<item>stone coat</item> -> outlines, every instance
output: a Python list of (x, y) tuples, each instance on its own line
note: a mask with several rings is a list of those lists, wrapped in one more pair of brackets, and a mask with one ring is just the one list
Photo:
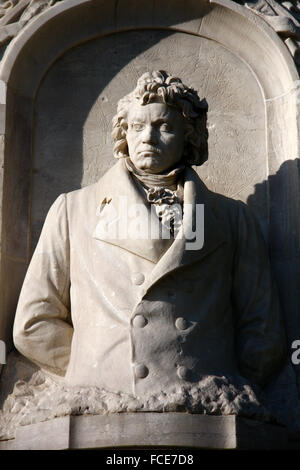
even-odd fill
[[(204, 203), (204, 246), (197, 250), (187, 250), (185, 237), (178, 238), (172, 243), (167, 240), (108, 239), (102, 229), (103, 220), (109, 221), (113, 227), (121, 217), (119, 202), (125, 198), (128, 204), (141, 204), (150, 215), (149, 207), (121, 160), (96, 184), (58, 197), (48, 213), (40, 239), (27, 272), (18, 305), (14, 328), (14, 339), (17, 349), (27, 357), (44, 368), (61, 376), (71, 385), (95, 385), (111, 391), (122, 391), (140, 396), (168, 390), (175, 386), (196, 383), (204, 375), (222, 375), (239, 373), (256, 383), (263, 384), (278, 369), (285, 355), (285, 341), (276, 292), (271, 278), (267, 250), (258, 224), (244, 204), (210, 192), (191, 168), (185, 170), (184, 203)], [(184, 228), (193, 222), (193, 216), (184, 215)]]

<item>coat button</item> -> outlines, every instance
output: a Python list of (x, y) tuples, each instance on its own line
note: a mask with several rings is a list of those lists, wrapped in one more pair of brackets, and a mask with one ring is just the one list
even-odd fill
[(178, 377), (184, 380), (186, 380), (188, 376), (188, 372), (189, 372), (188, 368), (184, 366), (180, 366), (177, 370), (177, 373)]
[(137, 273), (133, 273), (132, 278), (132, 280), (133, 284), (138, 285), (144, 284), (143, 283), (145, 279), (145, 277), (142, 273), (136, 272)]
[(146, 318), (142, 315), (139, 314), (134, 317), (132, 322), (134, 327), (141, 328), (145, 327), (146, 326), (148, 322)]
[(139, 364), (135, 366), (135, 374), (137, 378), (145, 378), (148, 374), (149, 373), (148, 369), (145, 365), (141, 364)]
[(188, 328), (188, 323), (184, 318), (180, 317), (176, 319), (175, 324), (176, 328), (179, 330), (184, 330)]

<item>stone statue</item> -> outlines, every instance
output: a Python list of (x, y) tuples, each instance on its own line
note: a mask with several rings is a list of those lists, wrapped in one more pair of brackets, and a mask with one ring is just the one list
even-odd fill
[[(156, 410), (155, 399), (149, 402), (149, 397), (164, 396), (163, 411), (177, 393), (198, 400), (198, 410), (205, 406), (201, 393), (201, 382), (213, 377), (216, 384), (248, 383), (263, 386), (276, 374), (286, 356), (285, 340), (276, 291), (272, 279), (266, 246), (258, 224), (246, 205), (208, 190), (191, 166), (203, 164), (207, 158), (206, 100), (200, 100), (196, 91), (184, 85), (180, 79), (161, 71), (143, 74), (134, 91), (120, 100), (113, 123), (114, 155), (118, 161), (96, 184), (59, 196), (49, 211), (36, 249), (31, 261), (20, 296), (14, 326), (14, 342), (20, 352), (50, 374), (61, 386), (93, 388), (139, 400), (140, 409)], [(218, 413), (231, 413), (223, 408)], [(234, 400), (227, 396), (227, 403)]]

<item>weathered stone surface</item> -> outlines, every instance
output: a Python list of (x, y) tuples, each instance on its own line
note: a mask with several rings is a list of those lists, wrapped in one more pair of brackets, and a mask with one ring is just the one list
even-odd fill
[(159, 448), (164, 446), (215, 449), (247, 449), (251, 450), (266, 449), (278, 450), (287, 448), (287, 435), (284, 428), (241, 418), (233, 416), (207, 416), (194, 414), (172, 413), (125, 413), (103, 416), (75, 416), (55, 419), (47, 422), (22, 427), (18, 429), (16, 439), (0, 442), (0, 449), (29, 450), (72, 449), (120, 448), (129, 446), (138, 447), (155, 446)]
[(152, 411), (169, 413), (175, 411), (216, 415), (238, 415), (266, 422), (274, 422), (274, 418), (264, 406), (259, 403), (257, 395), (260, 399), (259, 391), (254, 389), (243, 378), (205, 377), (198, 383), (191, 387), (174, 387), (170, 393), (162, 393), (138, 397), (124, 393), (114, 393), (95, 387), (69, 387), (33, 367), (29, 361), (14, 353), (9, 358), (3, 377), (7, 386), (2, 385), (0, 420), (0, 440), (15, 438), (18, 427), (50, 420), (54, 418), (75, 415), (85, 415), (118, 413)]
[[(236, 69), (244, 64), (255, 73), (250, 76), (262, 91), (262, 97), (270, 98), (286, 93), (292, 85), (292, 80), (297, 80), (297, 72), (293, 71), (293, 64), (286, 49), (274, 32), (265, 22), (248, 11), (232, 2), (220, 1), (211, 4), (191, 0), (182, 7), (182, 2), (172, 0), (172, 6), (164, 5), (169, 17), (161, 17), (159, 10), (153, 9), (146, 0), (133, 16), (130, 10), (136, 7), (135, 2), (126, 3), (126, 9), (121, 1), (116, 10), (113, 2), (108, 3), (71, 0), (67, 2), (59, 2), (38, 17), (21, 33), (7, 52), (1, 67), (1, 89), (5, 90), (6, 84), (14, 90), (21, 97), (12, 108), (9, 94), (6, 106), (8, 116), (5, 133), (9, 132), (10, 124), (17, 109), (23, 110), (21, 96), (27, 96), (33, 99), (42, 78), (49, 66), (55, 62), (55, 58), (73, 45), (104, 34), (117, 31), (119, 23), (129, 28), (148, 26), (171, 31), (170, 27), (197, 35), (201, 30), (201, 38), (209, 38), (210, 45), (223, 44), (226, 51), (231, 50), (235, 56), (243, 58)], [(9, 299), (11, 293), (3, 291), (2, 296), (8, 299), (3, 309), (3, 333), (6, 337), (11, 328), (14, 312), (15, 301)], [(23, 165), (24, 153), (22, 142), (15, 147), (20, 150), (13, 152), (13, 160), (7, 155), (6, 162), (8, 174)], [(7, 187), (12, 189), (13, 194), (20, 192), (26, 194), (30, 178), (30, 171), (26, 171), (14, 184), (10, 179)], [(12, 239), (16, 237), (28, 223), (27, 208), (21, 216), (14, 219)], [(256, 195), (255, 204), (259, 216), (265, 212), (265, 188)], [(10, 209), (10, 201), (4, 216), (4, 227), (8, 227), (15, 211)], [(283, 140), (295, 135), (291, 125), (284, 134)], [(81, 149), (73, 150), (72, 144), (63, 155), (76, 155)], [(22, 119), (31, 127), (31, 113), (26, 112)], [(33, 233), (36, 239), (41, 218), (35, 223)], [(261, 219), (266, 234), (267, 230), (267, 220), (264, 214)], [(25, 207), (29, 208), (31, 196), (26, 196)], [(56, 25), (56, 35), (51, 34), (54, 20)], [(22, 239), (31, 239), (31, 229)], [(51, 179), (49, 187), (60, 185)], [(173, 72), (179, 74), (185, 72), (181, 68)], [(123, 83), (128, 82), (129, 74), (125, 75)], [(173, 60), (171, 65), (180, 64), (178, 60)], [(277, 135), (282, 135), (283, 129), (278, 129)], [(11, 269), (2, 268), (10, 275)], [(288, 119), (293, 122), (293, 112)], [(44, 213), (50, 205), (46, 202)], [(252, 152), (245, 149), (245, 155)], [(275, 112), (282, 116), (280, 109)], [(75, 184), (73, 175), (71, 185)], [(247, 182), (244, 190), (248, 192)], [(250, 83), (247, 78), (247, 90)], [(4, 237), (8, 236), (4, 228)], [(66, 29), (71, 34), (65, 35)], [(86, 22), (80, 21), (83, 16)], [(210, 74), (210, 63), (207, 70)], [(230, 148), (234, 139), (229, 142)], [(146, 38), (149, 32), (144, 32)], [(180, 46), (176, 52), (180, 53)], [(152, 59), (148, 57), (150, 65)]]
[(0, 6), (0, 45), (5, 44), (10, 41), (13, 37), (17, 36), (22, 29), (29, 22), (56, 2), (56, 0), (15, 0), (11, 2), (7, 2), (2, 0)]
[[(240, 0), (233, 0), (239, 4), (244, 5), (258, 15), (264, 18), (267, 23), (280, 35), (297, 63), (299, 62), (299, 48), (300, 28), (299, 19), (300, 15), (299, 10), (299, 2), (295, 0), (283, 4), (276, 0), (252, 0), (248, 1)], [(9, 4), (4, 0), (0, 4), (0, 45), (4, 44), (7, 45), (11, 39), (19, 35), (23, 28), (30, 22), (39, 20), (39, 15), (47, 10), (61, 0), (15, 0)], [(117, 6), (115, 17), (119, 17), (119, 28), (123, 22), (125, 27), (127, 16), (136, 16), (139, 10), (135, 3), (131, 1), (131, 4), (125, 5), (121, 4)], [(160, 14), (160, 19), (168, 22), (169, 18), (174, 14), (174, 5), (167, 6)], [(193, 31), (197, 33), (200, 27), (201, 21), (197, 19), (189, 23), (189, 27), (194, 26)], [(153, 14), (151, 5), (146, 3), (143, 7), (144, 12), (149, 15)], [(192, 8), (192, 3), (182, 10), (181, 15)], [(186, 26), (185, 22), (180, 24), (182, 29)], [(63, 2), (71, 5), (72, 0)]]
[[(67, 151), (58, 143), (58, 160), (47, 160), (47, 157), (34, 174), (32, 161), (23, 161), (24, 149), (29, 148), (33, 129), (29, 126), (24, 139), (21, 135), (24, 123), (30, 121), (33, 102), (28, 99), (29, 107), (23, 108), (24, 98), (19, 94), (24, 82), (24, 96), (35, 97), (41, 78), (50, 63), (53, 63), (55, 57), (76, 43), (96, 36), (104, 31), (112, 31), (113, 28), (128, 27), (133, 24), (148, 27), (148, 18), (151, 18), (151, 26), (177, 25), (181, 30), (197, 35), (200, 32), (200, 41), (208, 43), (207, 49), (216, 51), (216, 57), (211, 56), (206, 66), (211, 74), (210, 62), (218, 69), (216, 64), (220, 60), (219, 73), (227, 77), (230, 91), (231, 71), (234, 78), (236, 72), (240, 73), (247, 84), (251, 83), (250, 100), (245, 102), (251, 111), (248, 115), (243, 105), (238, 110), (243, 124), (245, 123), (244, 135), (242, 131), (237, 137), (233, 131), (232, 140), (228, 138), (233, 128), (228, 128), (225, 137), (227, 148), (217, 147), (218, 125), (215, 131), (212, 125), (210, 131), (216, 138), (211, 148), (212, 162), (214, 158), (214, 149), (223, 152), (221, 157), (228, 160), (228, 174), (233, 173), (232, 184), (238, 187), (238, 192), (231, 196), (247, 200), (258, 213), (267, 239), (269, 220), (271, 220), (272, 235), (271, 251), (285, 310), (286, 326), (290, 339), (299, 332), (297, 263), (299, 251), (297, 246), (298, 232), (298, 192), (297, 163), (294, 159), (298, 155), (297, 123), (295, 118), (295, 98), (291, 81), (297, 77), (293, 74), (291, 64), (263, 21), (243, 12), (239, 7), (231, 9), (227, 2), (216, 2), (208, 7), (206, 2), (190, 2), (182, 5), (182, 2), (169, 3), (165, 9), (166, 17), (158, 16), (147, 1), (138, 13), (134, 14), (137, 2), (119, 2), (116, 9), (112, 1), (101, 16), (96, 6), (89, 8), (92, 2), (73, 2), (78, 8), (74, 14), (64, 16), (64, 5), (54, 8), (62, 14), (57, 15), (57, 35), (51, 37), (51, 47), (45, 39), (48, 37), (44, 18), (48, 17), (48, 33), (55, 13), (48, 11), (18, 37), (11, 55), (7, 57), (2, 77), (9, 82), (12, 69), (12, 83), (16, 90), (16, 106), (10, 107), (12, 102), (8, 100), (8, 127), (2, 131), (8, 132), (5, 161), (8, 170), (5, 175), (5, 198), (4, 197), (3, 246), (10, 249), (4, 254), (2, 263), (3, 278), (16, 280), (13, 285), (10, 281), (1, 296), (3, 298), (2, 333), (9, 338), (17, 294), (24, 273), (26, 260), (30, 256), (30, 238), (35, 244), (43, 217), (51, 201), (46, 199), (49, 186), (60, 192), (73, 188), (74, 181), (85, 186), (97, 173), (94, 142), (97, 141), (96, 128), (97, 118), (105, 130), (108, 124), (102, 121), (102, 109), (96, 102), (103, 98), (104, 103), (107, 96), (100, 94), (95, 102), (95, 109), (86, 110), (85, 129), (75, 128), (85, 136), (82, 154), (86, 156), (82, 168), (78, 158), (76, 166), (77, 177), (67, 172), (77, 151), (81, 155), (81, 148), (73, 146), (72, 132), (69, 137)], [(184, 51), (198, 51), (201, 57), (201, 48), (197, 49), (190, 37), (186, 42), (182, 39), (186, 34), (178, 33), (172, 36), (169, 31), (164, 38), (160, 32), (152, 40), (157, 42), (161, 34), (162, 51), (164, 50), (163, 42), (175, 36), (182, 37), (174, 42), (178, 47), (177, 55), (182, 44), (191, 44)], [(289, 397), (297, 397), (293, 373), (290, 365), (279, 386), (281, 388), (281, 397), (289, 389)], [(227, 194), (230, 188), (221, 185), (219, 177), (215, 179), (210, 169), (203, 176), (211, 187)], [(233, 118), (227, 114), (226, 102), (222, 108), (222, 96), (216, 92), (216, 103), (221, 102), (221, 112), (213, 124)], [(124, 67), (126, 74), (122, 77), (125, 88), (135, 74), (130, 69), (131, 64), (138, 68), (139, 63), (133, 59), (129, 66)], [(150, 47), (148, 55), (143, 51), (144, 57), (140, 64), (150, 64), (153, 58), (158, 65), (160, 59)], [(20, 134), (14, 133), (13, 116), (19, 105), (22, 112), (16, 114), (21, 116)], [(246, 140), (250, 132), (261, 147), (263, 141), (267, 143), (262, 154)], [(91, 16), (82, 16), (86, 19), (79, 32), (76, 29), (76, 15), (79, 18), (78, 12), (89, 12)], [(61, 165), (63, 178), (58, 181), (47, 169)], [(247, 157), (254, 150), (253, 175), (247, 172)], [(228, 62), (235, 70), (229, 71), (227, 76), (226, 64), (221, 61), (222, 54), (227, 54)], [(16, 67), (9, 68), (20, 52), (20, 58), (23, 54), (23, 66), (20, 69), (16, 59)], [(60, 44), (59, 35), (64, 36), (65, 26), (71, 33)], [(274, 181), (266, 181), (278, 172), (279, 190)], [(19, 258), (11, 259), (14, 245), (17, 245)], [(114, 71), (115, 83), (120, 84), (119, 69)], [(37, 201), (37, 189), (44, 191), (41, 202)], [(14, 170), (20, 166), (22, 170), (14, 182)], [(282, 171), (281, 165), (290, 159), (292, 164)], [(45, 140), (41, 150), (46, 154), (49, 141)], [(181, 62), (171, 59), (178, 69), (173, 72), (178, 74)], [(186, 62), (185, 68), (198, 79), (197, 70), (189, 70)], [(230, 94), (224, 96), (234, 108), (234, 98), (232, 102)], [(255, 123), (253, 117), (259, 109), (260, 119)], [(92, 16), (98, 20), (91, 28), (90, 23)], [(242, 159), (244, 167), (235, 172)], [(10, 145), (11, 136), (16, 136), (16, 142)], [(209, 93), (212, 80), (205, 84)], [(65, 187), (63, 182), (71, 181), (71, 187)], [(61, 59), (70, 58), (75, 49)], [(31, 33), (40, 31), (32, 41)], [(50, 120), (43, 122), (51, 130)], [(35, 153), (35, 162), (39, 161), (39, 152)], [(123, 54), (123, 64), (130, 59)], [(61, 92), (61, 96), (68, 96), (66, 89)], [(46, 77), (45, 82), (54, 70), (55, 65)], [(109, 165), (103, 164), (101, 170), (105, 171)], [(38, 42), (40, 45), (39, 53), (35, 54)], [(145, 32), (139, 36), (150, 39)], [(217, 152), (216, 154), (214, 171), (217, 168)], [(65, 120), (61, 109), (61, 124)], [(141, 50), (147, 46), (141, 41)], [(226, 175), (227, 168), (224, 164), (223, 172)], [(79, 10), (84, 3), (87, 9)], [(67, 114), (72, 117), (72, 107)], [(71, 89), (73, 85), (71, 77), (69, 83)], [(240, 144), (235, 149), (234, 141)], [(271, 208), (271, 217), (268, 214), (268, 208)], [(198, 61), (199, 68), (205, 66)], [(267, 108), (265, 121), (264, 106)], [(102, 26), (99, 17), (104, 18)], [(108, 144), (104, 138), (103, 147)], [(33, 211), (31, 211), (31, 201), (33, 200)], [(46, 99), (44, 105), (50, 107)], [(33, 215), (33, 225), (31, 225), (31, 215)], [(43, 83), (41, 88), (41, 97), (43, 93)], [(283, 239), (288, 243), (280, 244)], [(290, 259), (294, 260), (290, 268)], [(62, 76), (67, 71), (62, 69)], [(112, 77), (107, 77), (107, 84)], [(285, 184), (288, 191), (283, 191)], [(27, 234), (20, 238), (20, 233)], [(210, 75), (218, 80), (218, 76)], [(67, 134), (68, 126), (64, 128)], [(11, 217), (16, 214), (16, 220)]]
[(264, 19), (282, 38), (294, 58), (296, 63), (299, 64), (300, 60), (300, 51), (299, 47), (300, 39), (300, 22), (299, 24), (300, 15), (299, 0), (293, 0), (290, 2), (284, 2), (276, 0), (235, 0), (237, 3), (242, 4), (249, 8)]
[[(239, 378), (239, 373), (255, 385), (264, 385), (282, 366), (286, 349), (277, 296), (273, 286), (265, 244), (257, 223), (242, 204), (208, 191), (190, 166), (201, 166), (207, 159), (206, 100), (200, 98), (195, 90), (182, 83), (181, 79), (162, 71), (146, 72), (139, 78), (135, 89), (120, 100), (113, 121), (114, 156), (120, 160), (97, 184), (59, 197), (48, 213), (39, 242), (30, 264), (20, 296), (14, 326), (14, 342), (19, 351), (38, 365), (58, 375), (64, 385), (56, 392), (50, 392), (52, 400), (57, 395), (64, 401), (47, 407), (49, 388), (42, 391), (32, 419), (46, 420), (53, 415), (74, 413), (72, 402), (73, 394), (82, 394), (82, 408), (90, 413), (115, 412), (125, 409), (168, 412), (179, 409), (198, 413), (250, 415), (268, 421), (272, 418), (259, 403), (248, 384)], [(129, 208), (143, 206), (142, 225), (147, 225), (151, 206), (157, 206), (156, 224), (165, 224), (175, 199), (184, 212), (179, 231), (175, 234), (173, 228), (171, 244), (152, 236), (152, 231), (138, 241), (135, 233), (116, 231), (112, 241), (103, 228), (103, 213), (110, 226), (120, 219), (123, 228), (128, 226), (130, 215), (125, 212), (123, 220), (116, 204), (121, 194)], [(35, 387), (43, 386), (43, 378), (37, 375), (30, 384), (17, 383), (14, 392), (4, 404), (4, 421), (11, 413), (23, 425), (28, 417), (22, 406)], [(188, 206), (198, 206), (202, 203), (205, 207), (205, 228), (204, 243), (189, 243), (188, 227), (196, 227), (196, 234), (204, 223), (188, 213)], [(165, 292), (166, 285), (169, 290), (177, 289), (175, 303)], [(130, 275), (142, 272), (142, 282), (132, 282)], [(132, 318), (143, 315), (146, 322), (133, 325)], [(159, 209), (163, 206), (165, 214), (159, 218)], [(187, 281), (193, 289), (185, 289)]]
[[(255, 183), (266, 179), (267, 173), (265, 138), (264, 105), (259, 86), (246, 66), (232, 53), (218, 43), (188, 34), (160, 31), (127, 32), (98, 39), (77, 47), (68, 52), (50, 69), (41, 86), (35, 103), (34, 161), (32, 212), (32, 250), (36, 243), (47, 211), (52, 202), (60, 193), (96, 182), (114, 163), (112, 156), (111, 121), (115, 113), (117, 101), (130, 91), (138, 75), (149, 68), (149, 63), (155, 64), (156, 70), (165, 69), (181, 78), (195, 88), (201, 96), (205, 96), (209, 105), (208, 119), (209, 141), (209, 160), (197, 170), (204, 182), (214, 191), (245, 201), (253, 191)], [(265, 187), (253, 205), (263, 227), (267, 232), (267, 191)], [(109, 60), (110, 68), (105, 67)], [(122, 73), (118, 72), (122, 64)]]

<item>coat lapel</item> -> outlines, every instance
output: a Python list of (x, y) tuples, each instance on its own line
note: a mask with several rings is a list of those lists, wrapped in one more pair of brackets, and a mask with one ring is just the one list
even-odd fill
[[(184, 206), (183, 225), (174, 242), (161, 258), (153, 270), (148, 283), (148, 288), (168, 273), (188, 264), (198, 262), (218, 248), (225, 240), (222, 232), (218, 226), (218, 221), (214, 213), (209, 191), (193, 169), (187, 167), (185, 172), (184, 193)], [(202, 239), (203, 243), (198, 248), (196, 242), (192, 243), (190, 237), (191, 230), (195, 231), (196, 227), (196, 222), (203, 225), (197, 227), (198, 231), (198, 241)], [(196, 212), (197, 204), (203, 204), (204, 214), (204, 218), (199, 217), (196, 220)], [(187, 211), (187, 205), (190, 205)], [(203, 236), (201, 235), (201, 229)]]
[[(109, 170), (99, 182), (97, 190), (98, 218), (93, 234), (94, 238), (119, 247), (155, 263), (154, 268), (147, 283), (146, 290), (168, 273), (181, 267), (199, 261), (214, 251), (225, 241), (222, 232), (218, 226), (218, 221), (214, 213), (209, 191), (193, 169), (187, 167), (185, 172), (184, 191), (184, 206), (183, 224), (175, 240), (152, 239), (150, 230), (151, 226), (156, 230), (159, 223), (157, 217), (152, 213), (148, 204), (121, 160)], [(143, 238), (134, 238), (135, 233), (128, 234), (128, 224), (125, 228), (128, 210), (135, 207), (139, 207), (142, 213), (140, 219), (146, 229), (143, 234)], [(203, 225), (203, 219), (196, 217), (197, 204), (204, 204), (204, 226), (196, 227), (196, 222)], [(198, 242), (202, 237), (202, 229), (204, 236), (204, 243), (197, 247), (196, 240), (191, 240), (189, 234), (197, 228), (198, 234)]]
[(151, 235), (159, 230), (159, 221), (156, 215), (151, 210), (150, 205), (145, 199), (138, 188), (132, 177), (124, 166), (124, 162), (121, 160), (110, 169), (98, 183), (97, 198), (97, 222), (92, 236), (97, 239), (119, 247), (155, 263), (157, 263), (162, 256), (172, 243), (173, 239), (163, 239), (155, 238)]

